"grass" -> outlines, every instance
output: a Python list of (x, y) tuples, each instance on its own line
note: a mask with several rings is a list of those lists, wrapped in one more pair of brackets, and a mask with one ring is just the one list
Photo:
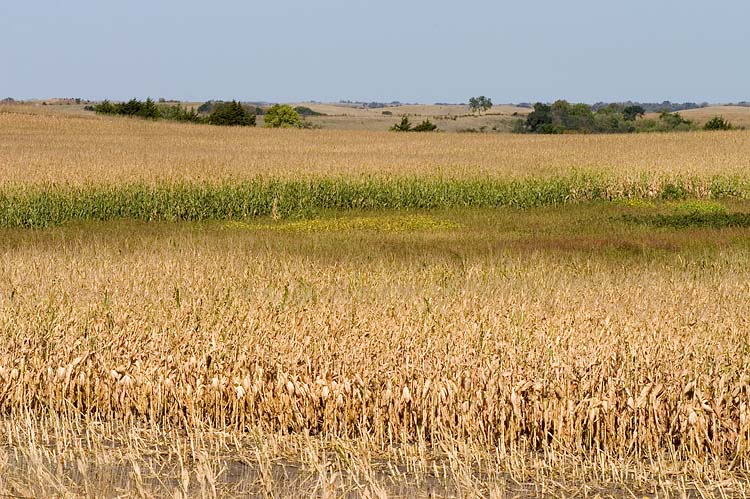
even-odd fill
[[(702, 125), (711, 119), (716, 116), (722, 116), (729, 121), (735, 126), (742, 127), (746, 127), (750, 126), (750, 107), (734, 106), (709, 106), (709, 107), (680, 111), (680, 114), (687, 119), (693, 120)], [(649, 116), (658, 117), (657, 112), (652, 115), (650, 113)]]
[(352, 180), (426, 177), (463, 180), (503, 181), (570, 176), (575, 172), (608, 176), (616, 186), (640, 181), (645, 176), (659, 185), (674, 179), (708, 179), (714, 178), (743, 179), (750, 168), (750, 132), (656, 134), (644, 136), (519, 136), (511, 134), (407, 134), (314, 130), (241, 130), (173, 123), (153, 123), (125, 118), (103, 117), (78, 118), (59, 115), (0, 114), (0, 191), (17, 186), (101, 186), (220, 183), (236, 183), (260, 178), (299, 181), (321, 178), (344, 178)]

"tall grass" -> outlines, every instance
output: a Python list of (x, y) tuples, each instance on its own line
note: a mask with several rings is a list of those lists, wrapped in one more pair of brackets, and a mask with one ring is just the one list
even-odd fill
[(645, 176), (624, 180), (596, 174), (573, 174), (548, 178), (512, 179), (451, 179), (408, 177), (354, 179), (341, 177), (303, 180), (257, 179), (248, 181), (215, 183), (181, 183), (67, 186), (40, 185), (10, 187), (0, 193), (0, 227), (46, 227), (76, 221), (103, 221), (120, 219), (185, 221), (224, 220), (273, 214), (285, 217), (305, 217), (319, 210), (395, 210), (505, 207), (528, 208), (586, 201), (640, 198), (682, 199), (692, 197), (700, 198), (747, 197), (750, 192), (748, 181), (740, 178), (716, 177), (712, 179), (689, 178), (660, 180)]

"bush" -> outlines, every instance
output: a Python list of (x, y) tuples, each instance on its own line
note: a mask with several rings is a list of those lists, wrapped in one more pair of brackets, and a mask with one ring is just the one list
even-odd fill
[(238, 102), (233, 100), (233, 101), (216, 105), (208, 118), (208, 123), (213, 125), (226, 126), (255, 126), (256, 122), (256, 116), (250, 113)]
[(411, 131), (418, 132), (426, 132), (435, 131), (438, 127), (426, 118), (423, 122), (413, 127)]
[(114, 105), (110, 101), (105, 99), (104, 101), (94, 106), (93, 105), (93, 110), (98, 114), (116, 114), (116, 109)]
[(284, 105), (276, 104), (267, 110), (265, 116), (265, 127), (272, 128), (302, 128), (303, 124), (302, 120), (298, 112), (289, 105)]
[(411, 131), (412, 125), (408, 117), (409, 116), (403, 116), (401, 122), (393, 125), (390, 129), (392, 131), (402, 132), (406, 132)]
[(733, 127), (731, 123), (727, 121), (721, 116), (716, 116), (707, 122), (703, 126), (704, 130), (731, 130)]
[(141, 106), (136, 115), (143, 118), (152, 119), (158, 119), (160, 116), (159, 110), (154, 102), (151, 98), (147, 98), (145, 102), (141, 104)]
[(212, 112), (218, 103), (214, 101), (210, 100), (209, 100), (200, 105), (197, 109), (197, 113), (207, 115)]
[(324, 116), (324, 113), (321, 113), (314, 110), (308, 107), (304, 106), (298, 106), (293, 109), (302, 117), (313, 116)]
[(526, 133), (527, 131), (526, 125), (526, 121), (520, 118), (517, 118), (512, 121), (511, 125), (511, 129), (512, 133)]
[(636, 131), (641, 132), (661, 132), (686, 131), (695, 130), (696, 127), (692, 121), (684, 119), (679, 113), (671, 113), (667, 111), (663, 111), (660, 115), (658, 119), (644, 119), (637, 122)]
[(178, 104), (172, 105), (165, 105), (167, 104), (159, 106), (160, 117), (167, 120), (200, 123), (204, 121), (194, 109), (190, 109), (184, 108)]

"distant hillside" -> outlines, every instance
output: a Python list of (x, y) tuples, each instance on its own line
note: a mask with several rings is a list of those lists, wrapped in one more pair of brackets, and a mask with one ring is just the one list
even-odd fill
[[(618, 103), (626, 106), (635, 105), (642, 106), (647, 113), (653, 113), (665, 111), (676, 112), (694, 109), (709, 107), (709, 104), (704, 102), (700, 104), (692, 102), (679, 103), (675, 103), (668, 101), (664, 101), (660, 103), (656, 103), (627, 101), (627, 102)], [(597, 102), (591, 108), (596, 111), (602, 108), (606, 108), (610, 103), (604, 102)]]
[[(750, 128), (750, 106), (743, 106), (733, 105), (731, 106), (710, 106), (680, 111), (680, 114), (687, 119), (692, 120), (701, 125), (716, 116), (721, 116), (735, 126), (740, 127), (745, 127)], [(656, 116), (655, 112), (651, 117)]]

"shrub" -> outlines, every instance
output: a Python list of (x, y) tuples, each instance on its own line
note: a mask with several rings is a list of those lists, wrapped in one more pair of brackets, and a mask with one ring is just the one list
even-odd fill
[(403, 116), (401, 122), (392, 126), (390, 129), (392, 131), (402, 132), (406, 132), (411, 131), (412, 125), (409, 119), (407, 114), (407, 116)]
[(116, 109), (114, 105), (110, 101), (105, 99), (104, 101), (94, 106), (93, 105), (93, 109), (96, 113), (101, 114), (116, 114)]
[(704, 130), (731, 130), (733, 127), (731, 123), (727, 121), (721, 116), (716, 116), (704, 124)]
[(217, 102), (210, 100), (209, 100), (200, 105), (197, 109), (198, 114), (210, 114), (214, 109), (217, 103)]
[(511, 125), (511, 129), (512, 133), (526, 133), (527, 131), (526, 125), (526, 121), (520, 118), (517, 118), (512, 121)]
[(302, 117), (311, 116), (324, 116), (324, 113), (321, 113), (314, 110), (308, 107), (304, 106), (298, 106), (293, 109)]
[(137, 116), (144, 118), (151, 119), (158, 119), (160, 116), (159, 110), (154, 102), (151, 98), (147, 98), (145, 102), (141, 104), (141, 106), (137, 114)]
[(265, 126), (269, 128), (299, 128), (303, 127), (303, 123), (299, 113), (295, 109), (288, 105), (283, 105), (277, 104), (266, 110), (265, 121)]
[(437, 125), (433, 124), (430, 120), (426, 119), (423, 122), (413, 127), (411, 131), (418, 132), (428, 132), (437, 130)]
[(635, 121), (639, 117), (643, 117), (645, 114), (645, 110), (642, 106), (638, 105), (629, 105), (623, 109), (624, 119), (628, 121)]
[(165, 105), (167, 104), (159, 106), (160, 117), (167, 120), (188, 122), (199, 123), (204, 121), (194, 109), (190, 109), (184, 108), (178, 104), (172, 105)]
[(216, 105), (208, 118), (208, 123), (213, 125), (228, 126), (255, 126), (256, 122), (256, 116), (250, 113), (238, 102), (233, 100), (233, 101)]
[(667, 111), (663, 111), (660, 115), (658, 119), (644, 119), (637, 122), (636, 127), (636, 131), (643, 132), (660, 132), (683, 131), (695, 130), (695, 126), (693, 122), (685, 119), (678, 113), (671, 113)]

